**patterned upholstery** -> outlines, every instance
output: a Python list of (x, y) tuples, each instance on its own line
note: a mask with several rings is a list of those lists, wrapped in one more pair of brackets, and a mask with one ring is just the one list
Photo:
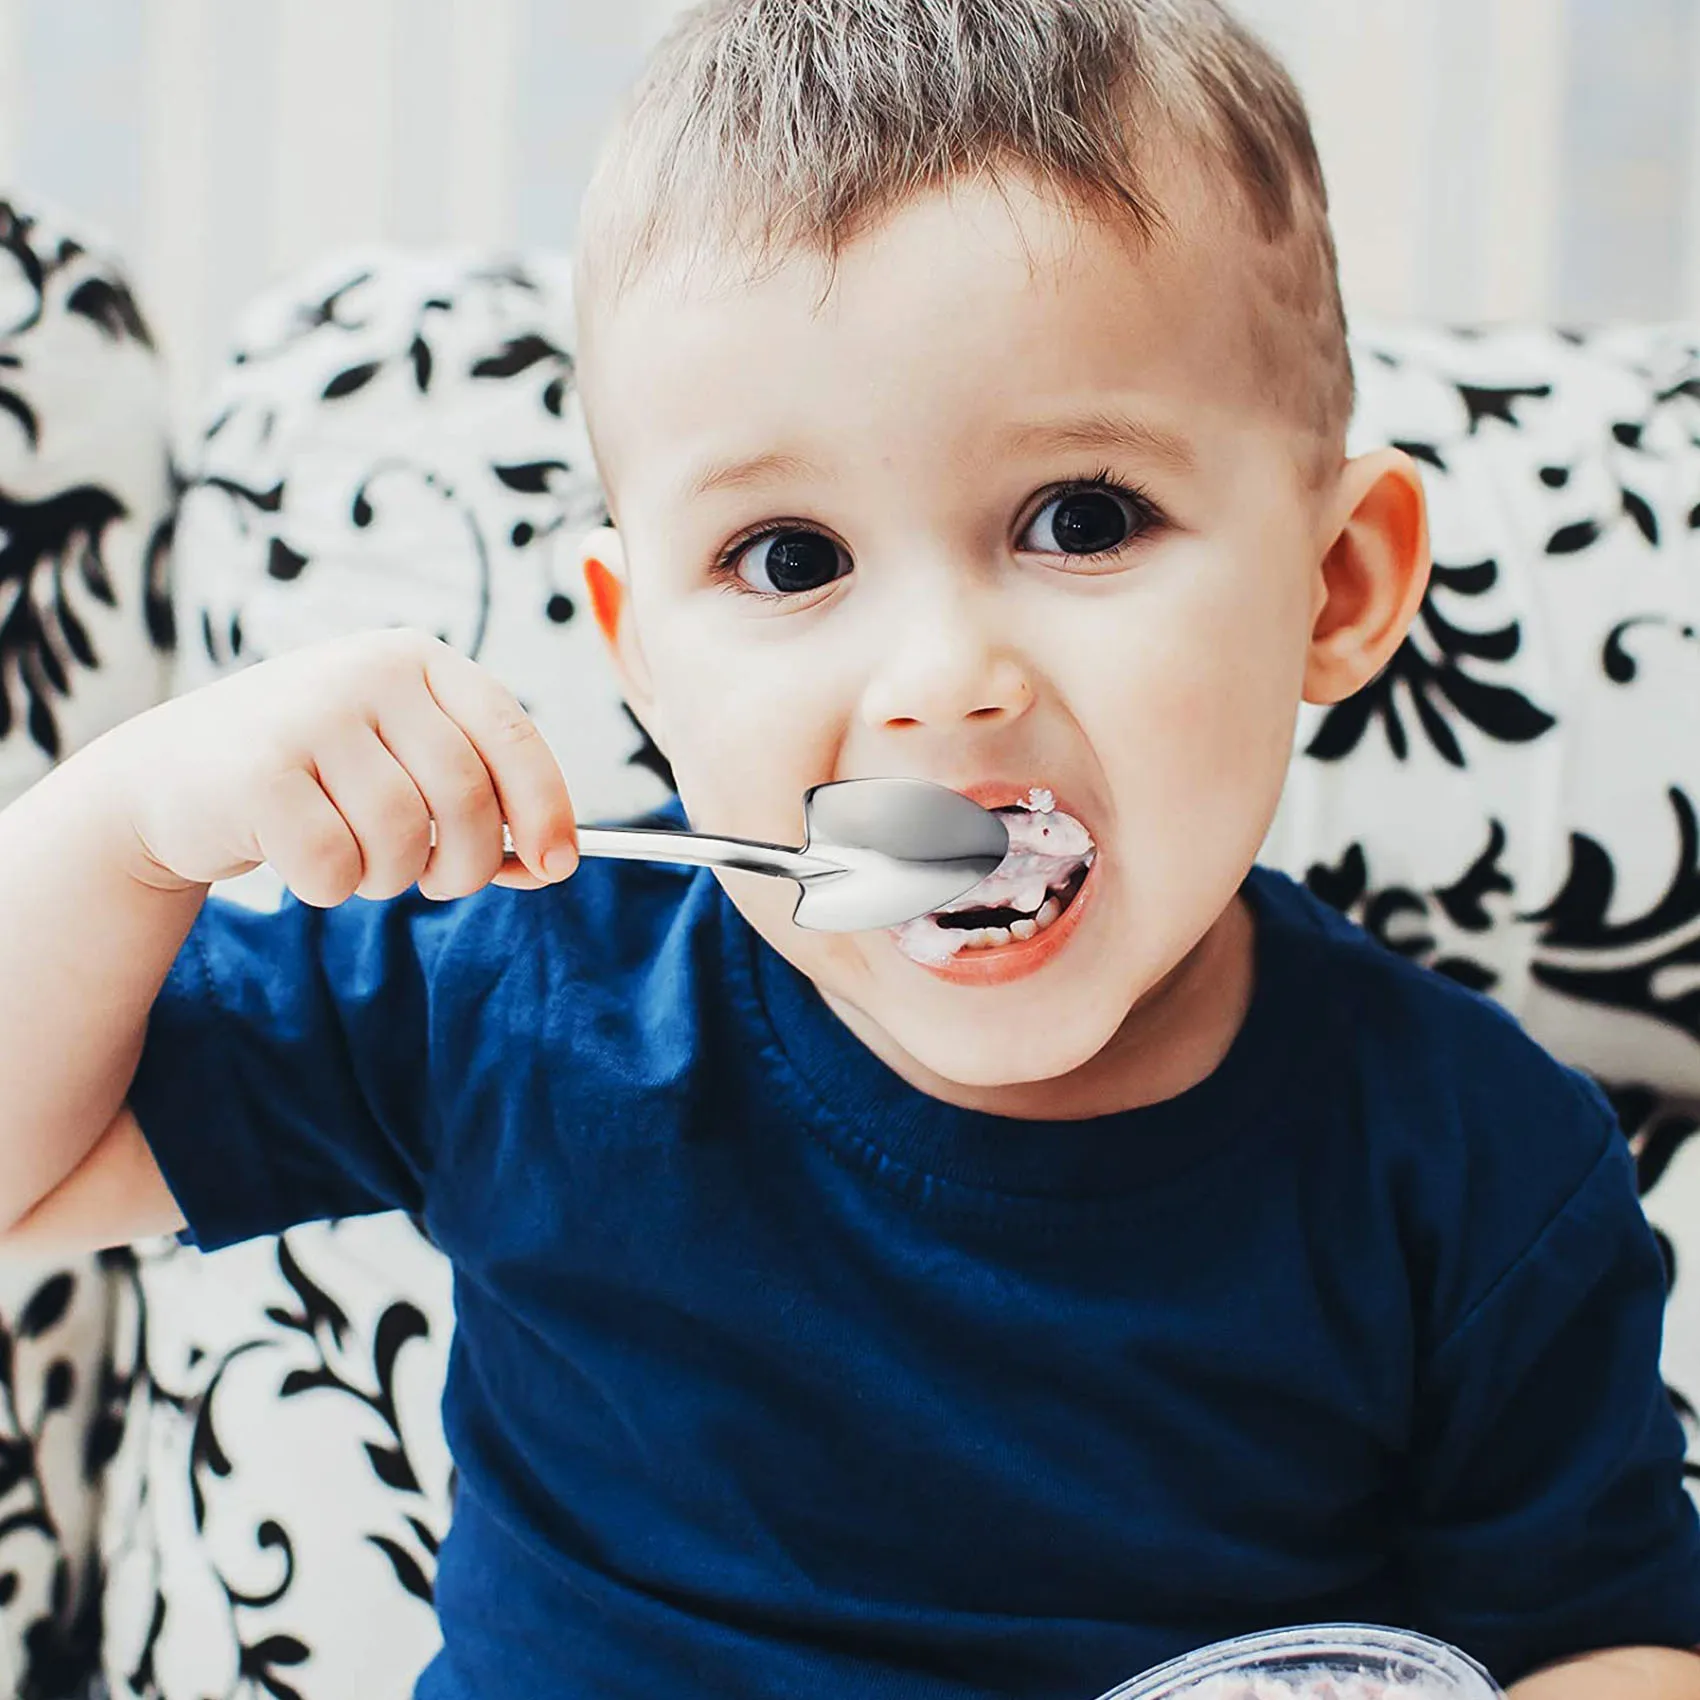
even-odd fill
[(1700, 367), (1693, 332), (1642, 330), (1587, 339), (1517, 330), (1473, 337), (1407, 330), (1360, 336), (1358, 441), (1398, 441), (1421, 461), (1430, 495), (1435, 575), (1414, 634), (1380, 678), (1345, 705), (1307, 716), (1269, 857), (1310, 873), (1312, 887), (1365, 922), (1377, 935), (1508, 1004), (1550, 1050), (1596, 1073), (1700, 1097), (1700, 743), (1693, 734), (1700, 698)]
[[(1286, 801), (1265, 852), (1393, 946), (1502, 999), (1553, 1049), (1605, 1078), (1631, 1136), (1674, 1275), (1666, 1369), (1680, 1401), (1700, 1384), (1700, 834), (1700, 567), (1700, 352), (1686, 331), (1627, 330), (1589, 339), (1529, 331), (1466, 335), (1361, 328), (1359, 443), (1398, 441), (1423, 461), (1432, 496), (1437, 574), (1416, 632), (1384, 676), (1350, 704), (1305, 715)], [(600, 511), (573, 389), (569, 314), (561, 268), (370, 255), (290, 287), (251, 314), (189, 469), (177, 549), (183, 685), (350, 625), (421, 624), (476, 654), (516, 688), (557, 750), (584, 816), (640, 811), (664, 795), (663, 767), (619, 706), (568, 568), (571, 535)], [(105, 1381), (130, 1417), (104, 1504), (105, 1665), (115, 1692), (176, 1700), (239, 1689), (334, 1700), (405, 1695), (436, 1639), (428, 1598), (453, 1486), (435, 1410), (452, 1316), (447, 1270), (405, 1218), (317, 1226), (206, 1258), (161, 1246), (114, 1264), (115, 1346)]]
[[(163, 695), (172, 630), (166, 578), (172, 493), (161, 368), (121, 270), (52, 217), (0, 200), (0, 806), (16, 796), (59, 758)], [(92, 1568), (99, 1478), (120, 1430), (106, 1361), (115, 1270), (123, 1257), (47, 1269), (0, 1264), (0, 1693), (59, 1700), (83, 1692), (98, 1659), (100, 1594)]]

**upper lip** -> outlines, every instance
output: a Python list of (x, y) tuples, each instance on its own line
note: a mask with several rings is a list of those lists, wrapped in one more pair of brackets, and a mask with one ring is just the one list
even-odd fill
[(984, 780), (954, 788), (984, 808), (995, 810), (1026, 803), (1034, 789), (1050, 791), (1055, 797), (1055, 788), (1036, 781), (1020, 783), (996, 780)]

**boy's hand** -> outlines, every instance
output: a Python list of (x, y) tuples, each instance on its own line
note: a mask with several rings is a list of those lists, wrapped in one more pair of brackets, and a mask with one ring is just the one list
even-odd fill
[(1511, 1687), (1509, 1700), (1700, 1700), (1700, 1658), (1695, 1652), (1659, 1647), (1625, 1646), (1577, 1656), (1529, 1676)]
[[(547, 744), (515, 698), (489, 673), (448, 646), (416, 632), (391, 630), (348, 637), (282, 656), (153, 709), (105, 736), (107, 771), (136, 840), (135, 877), (162, 889), (204, 885), (269, 863), (301, 901), (325, 908), (355, 896), (392, 897), (415, 883), (432, 899), (466, 895), (492, 882), (530, 890), (569, 875), (577, 865), (575, 820), (563, 776)], [(515, 856), (504, 857), (503, 822), (510, 827)]]

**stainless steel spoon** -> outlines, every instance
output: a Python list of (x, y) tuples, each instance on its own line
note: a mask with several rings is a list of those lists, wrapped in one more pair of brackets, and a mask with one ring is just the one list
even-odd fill
[(817, 931), (848, 932), (893, 927), (932, 912), (966, 893), (998, 867), (1007, 852), (1008, 832), (999, 816), (949, 788), (911, 778), (868, 778), (813, 786), (804, 796), (805, 841), (800, 848), (665, 829), (581, 827), (577, 836), (581, 855), (725, 868), (794, 879), (802, 886), (793, 918), (797, 925)]

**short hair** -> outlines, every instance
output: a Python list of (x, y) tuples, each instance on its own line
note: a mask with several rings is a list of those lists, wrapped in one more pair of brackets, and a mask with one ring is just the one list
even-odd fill
[(707, 0), (684, 13), (654, 53), (608, 143), (584, 203), (578, 251), (581, 301), (631, 285), (657, 257), (720, 247), (749, 253), (757, 267), (805, 250), (833, 259), (849, 240), (915, 195), (967, 176), (1023, 172), (1155, 243), (1173, 226), (1154, 184), (1161, 145), (1176, 143), (1229, 192), (1254, 253), (1250, 331), (1271, 392), (1337, 458), (1353, 406), (1353, 385), (1324, 180), (1301, 94), (1276, 57), (1216, 0)]

